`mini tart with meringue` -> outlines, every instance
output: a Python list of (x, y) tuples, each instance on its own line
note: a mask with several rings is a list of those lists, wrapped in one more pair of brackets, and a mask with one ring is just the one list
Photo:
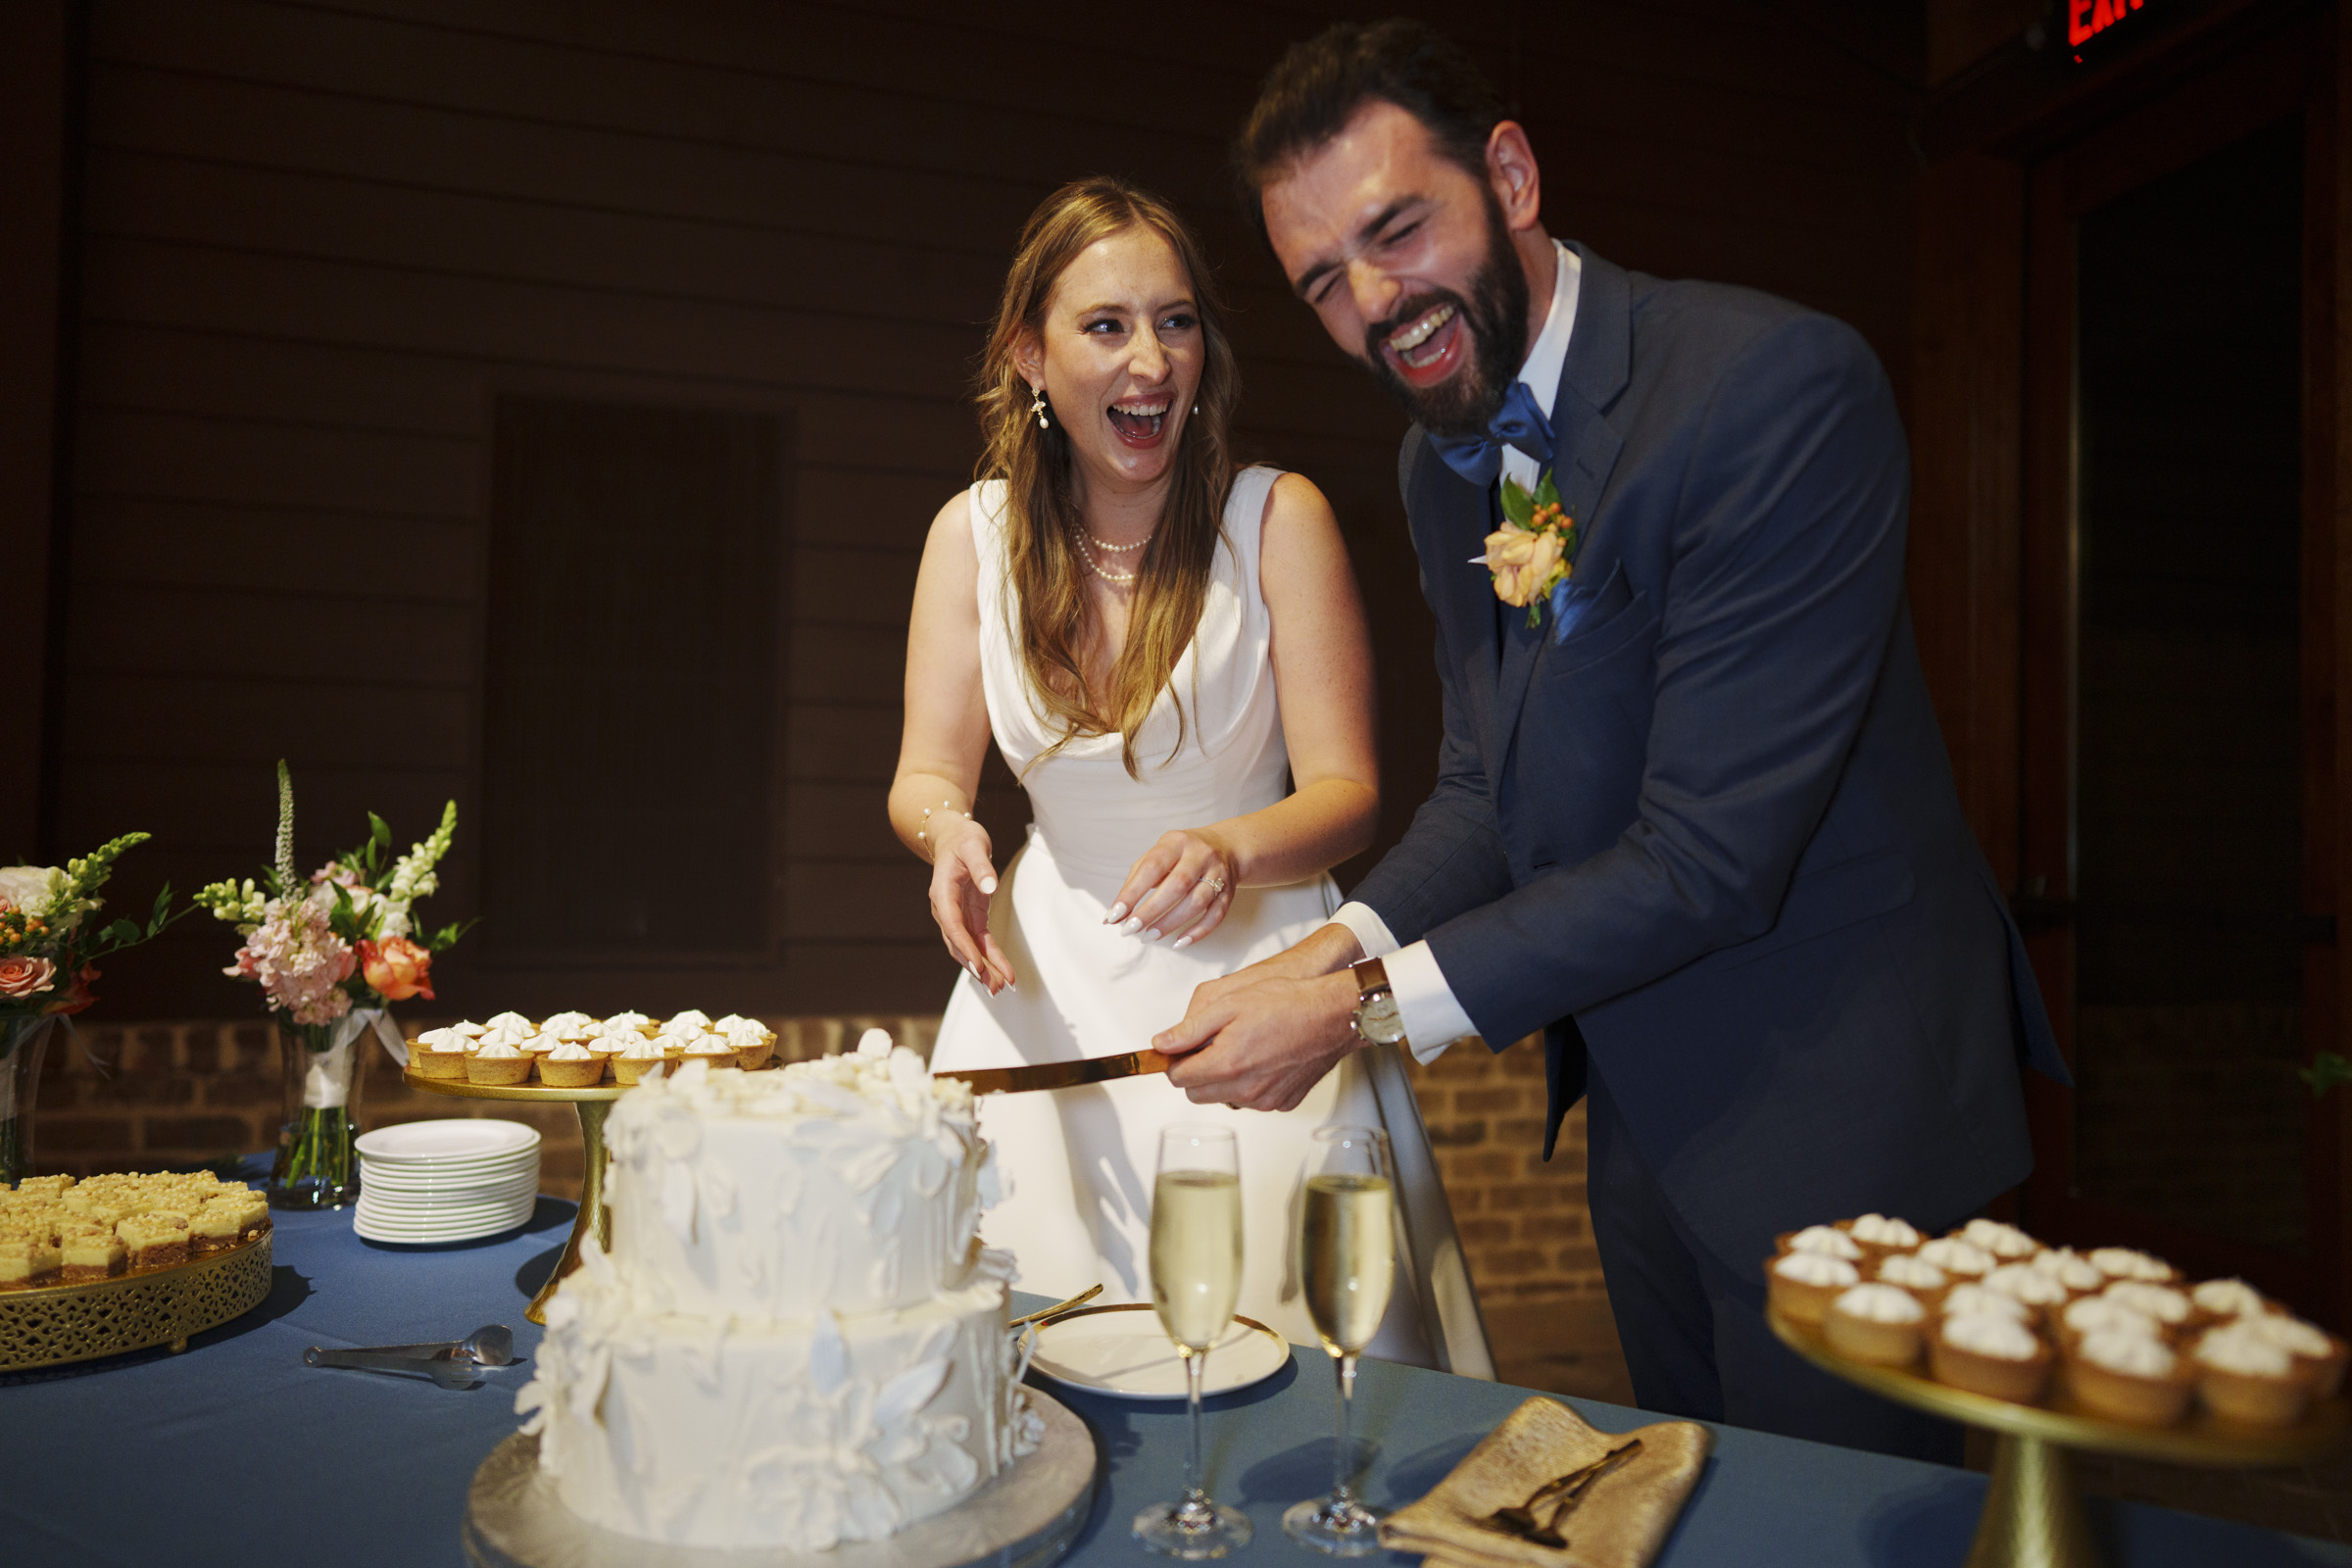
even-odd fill
[(1989, 1316), (2002, 1317), (2033, 1330), (2043, 1315), (2035, 1308), (2013, 1297), (1973, 1282), (1956, 1285), (1943, 1294), (1937, 1304), (1939, 1314), (1949, 1316)]
[(1980, 1280), (1997, 1264), (1993, 1255), (1975, 1244), (1957, 1237), (1945, 1237), (1924, 1243), (1915, 1255), (1953, 1276)]
[(2134, 1425), (2167, 1426), (2180, 1420), (2198, 1382), (2188, 1360), (2153, 1335), (2130, 1328), (2107, 1327), (2082, 1335), (2064, 1360), (2068, 1385), (2077, 1401), (2089, 1412)]
[(2242, 1279), (2229, 1278), (2201, 1282), (2189, 1290), (2193, 1321), (2200, 1326), (2216, 1326), (2253, 1315), (2278, 1312), (2280, 1308)]
[(588, 1088), (598, 1084), (604, 1076), (608, 1058), (593, 1053), (579, 1041), (563, 1041), (554, 1044), (547, 1053), (537, 1057), (537, 1068), (541, 1082), (552, 1088)]
[(2183, 1329), (2189, 1322), (2193, 1312), (2190, 1297), (2186, 1293), (2169, 1286), (2133, 1280), (2121, 1280), (2109, 1285), (2101, 1294), (2100, 1298), (2117, 1302), (2154, 1320), (2168, 1332)]
[[(638, 1035), (610, 1057), (610, 1064), (615, 1081), (624, 1086), (637, 1084), (646, 1073), (665, 1064), (667, 1057), (663, 1047), (650, 1037)], [(609, 1045), (615, 1042), (609, 1036), (604, 1043)]]
[(2086, 1255), (2087, 1261), (2110, 1279), (2168, 1285), (2178, 1283), (2181, 1276), (2173, 1266), (2145, 1252), (2118, 1247), (2094, 1249)]
[(2081, 1339), (2090, 1334), (2113, 1330), (2125, 1331), (2158, 1339), (2162, 1339), (2162, 1328), (2154, 1318), (2126, 1303), (2103, 1297), (2080, 1297), (2058, 1311), (2054, 1319), (2055, 1330), (2062, 1348), (2070, 1348)]
[(1838, 1227), (1869, 1253), (1884, 1255), (1914, 1250), (1926, 1239), (1920, 1231), (1902, 1219), (1872, 1212), (1840, 1223)]
[(1907, 1252), (1893, 1252), (1881, 1257), (1871, 1271), (1871, 1277), (1879, 1282), (1905, 1289), (1932, 1306), (1951, 1285), (1950, 1277), (1935, 1265)]
[(1790, 1319), (1814, 1326), (1821, 1325), (1833, 1300), (1841, 1292), (1862, 1282), (1854, 1262), (1817, 1252), (1786, 1251), (1767, 1262), (1768, 1304)]
[(2070, 1299), (2070, 1293), (2058, 1280), (2025, 1262), (2013, 1262), (1999, 1265), (1984, 1275), (1981, 1283), (1984, 1288), (2013, 1298), (2026, 1305), (2047, 1309), (2062, 1306)]
[(1982, 1249), (2003, 1264), (2030, 1259), (2043, 1250), (2039, 1243), (2019, 1228), (1988, 1218), (1981, 1217), (1969, 1221), (1951, 1235)]
[(748, 1071), (763, 1066), (772, 1058), (777, 1041), (775, 1033), (757, 1020), (737, 1014), (730, 1014), (712, 1023), (712, 1030), (728, 1039), (737, 1051), (737, 1065)]
[(428, 1030), (409, 1041), (409, 1069), (416, 1077), (442, 1080), (460, 1080), (467, 1077), (466, 1060), (468, 1049), (474, 1042), (455, 1028)]
[(1801, 1252), (1825, 1256), (1859, 1265), (1865, 1256), (1863, 1247), (1842, 1229), (1828, 1225), (1814, 1225), (1776, 1237), (1776, 1254), (1781, 1255)]
[(523, 1084), (530, 1076), (534, 1059), (514, 1043), (498, 1042), (483, 1045), (466, 1058), (466, 1069), (468, 1082), (484, 1086), (512, 1086)]
[(1939, 1318), (1928, 1340), (1930, 1370), (1937, 1382), (1985, 1396), (2031, 1404), (2041, 1396), (2054, 1357), (2047, 1344), (2025, 1323), (1999, 1310), (1950, 1312)]
[(2287, 1350), (2261, 1335), (2256, 1326), (2240, 1318), (2203, 1332), (2191, 1352), (2201, 1400), (2217, 1417), (2238, 1424), (2262, 1427), (2287, 1426), (2300, 1420), (2310, 1400), (2313, 1385)]
[(1879, 1365), (1907, 1366), (1919, 1359), (1923, 1346), (1923, 1330), (1931, 1314), (1916, 1296), (1894, 1284), (1871, 1283), (1851, 1286), (1834, 1297), (1823, 1319), (1825, 1341), (1833, 1350), (1853, 1359)]
[(2091, 1295), (2103, 1290), (2109, 1278), (2082, 1255), (2067, 1248), (2045, 1250), (2028, 1261), (2029, 1267), (2053, 1279), (2071, 1296)]
[(2295, 1360), (2299, 1372), (2310, 1381), (2318, 1397), (2332, 1397), (2342, 1387), (2347, 1361), (2347, 1342), (2288, 1313), (2274, 1312), (2243, 1320), (2252, 1334), (2286, 1350)]

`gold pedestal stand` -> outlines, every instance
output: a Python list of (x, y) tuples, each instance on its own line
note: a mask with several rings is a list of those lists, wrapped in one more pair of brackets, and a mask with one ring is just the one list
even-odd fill
[(2347, 1403), (2340, 1397), (2320, 1401), (2294, 1427), (2267, 1429), (2225, 1424), (2201, 1410), (2172, 1428), (2136, 1427), (2087, 1412), (2076, 1405), (2055, 1377), (2045, 1405), (2023, 1405), (1939, 1384), (1920, 1371), (1858, 1362), (1830, 1350), (1820, 1330), (1767, 1310), (1774, 1333), (1801, 1356), (1827, 1372), (1907, 1406), (1996, 1434), (1991, 1480), (1965, 1568), (2096, 1568), (2099, 1562), (2066, 1451), (2070, 1449), (2217, 1468), (2259, 1468), (2306, 1462), (2343, 1442), (2348, 1423)]
[(526, 1308), (525, 1316), (530, 1323), (545, 1325), (544, 1307), (562, 1280), (578, 1268), (583, 1238), (593, 1236), (601, 1249), (610, 1245), (611, 1227), (602, 1193), (606, 1157), (603, 1130), (612, 1102), (628, 1090), (614, 1083), (571, 1090), (533, 1084), (508, 1086), (478, 1085), (466, 1080), (425, 1078), (404, 1069), (405, 1084), (420, 1091), (463, 1099), (574, 1104), (578, 1115), (583, 1140), (584, 1175), (575, 1223), (557, 1267)]

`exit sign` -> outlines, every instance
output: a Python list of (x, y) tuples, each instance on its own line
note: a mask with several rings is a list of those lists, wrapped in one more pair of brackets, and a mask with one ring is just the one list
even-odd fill
[(2064, 0), (2067, 20), (2068, 42), (2071, 49), (2077, 50), (2142, 10), (2145, 0)]

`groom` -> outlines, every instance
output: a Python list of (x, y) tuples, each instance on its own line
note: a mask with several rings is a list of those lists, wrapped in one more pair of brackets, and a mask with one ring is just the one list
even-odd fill
[[(1913, 642), (1902, 587), (1908, 457), (1887, 383), (1866, 345), (1842, 323), (1756, 292), (1634, 274), (1543, 229), (1537, 159), (1490, 86), (1443, 38), (1402, 21), (1336, 25), (1278, 63), (1236, 145), (1246, 204), (1298, 295), (1412, 415), (1397, 472), (1437, 635), (1446, 727), (1435, 793), (1333, 922), (1278, 957), (1203, 987), (1159, 1048), (1192, 1053), (1170, 1075), (1197, 1100), (1283, 1109), (1365, 1040), (1399, 1040), (1424, 1061), (1471, 1034), (1498, 1049), (1541, 1031), (1549, 1090), (1546, 1157), (1567, 1107), (1588, 1097), (1590, 1203), (1613, 1310), (1643, 1407), (1957, 1463), (1958, 1433), (1810, 1370), (1769, 1333), (1762, 1265), (1779, 1232), (1877, 1209), (1943, 1230), (2017, 1183), (2031, 1166), (2019, 1063), (2063, 1073), (2014, 925), (1961, 812)], [(1546, 581), (1561, 529), (1503, 533), (1506, 480), (1533, 491), (1547, 475), (1575, 531), (1567, 577)]]

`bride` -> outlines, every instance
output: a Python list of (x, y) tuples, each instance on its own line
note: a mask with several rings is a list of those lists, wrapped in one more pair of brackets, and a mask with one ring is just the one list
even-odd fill
[[(1314, 485), (1267, 467), (1232, 468), (1228, 422), (1239, 394), (1234, 357), (1198, 241), (1170, 208), (1127, 183), (1097, 177), (1058, 189), (1029, 219), (1010, 270), (979, 380), (983, 477), (937, 514), (920, 565), (909, 631), (903, 747), (888, 806), (901, 840), (933, 864), (929, 906), (962, 968), (932, 1056), (936, 1068), (1003, 1067), (1133, 1053), (1186, 1006), (1195, 986), (1281, 951), (1321, 925), (1340, 903), (1327, 869), (1370, 844), (1377, 808), (1370, 640), (1334, 515)], [(1179, 1120), (1221, 1121), (1237, 1131), (1243, 1166), (1246, 1269), (1239, 1309), (1301, 1343), (1315, 1341), (1290, 1259), (1291, 1195), (1312, 1129), (1335, 1120), (1386, 1127), (1397, 1159), (1410, 1252), (1372, 1354), (1492, 1376), (1485, 1339), (1411, 1092), (1392, 1047), (1354, 1053), (1292, 1113), (1270, 1114), (1192, 1103), (1161, 1075), (986, 1099), (981, 1113), (1010, 1192), (985, 1222), (989, 1243), (1015, 1251), (1025, 1287), (1061, 1298), (1102, 1282), (1106, 1301), (1147, 1300), (1150, 1196), (1159, 1128)], [(969, 810), (991, 736), (1028, 792), (1035, 816), (1025, 845), (997, 873), (995, 845)]]

